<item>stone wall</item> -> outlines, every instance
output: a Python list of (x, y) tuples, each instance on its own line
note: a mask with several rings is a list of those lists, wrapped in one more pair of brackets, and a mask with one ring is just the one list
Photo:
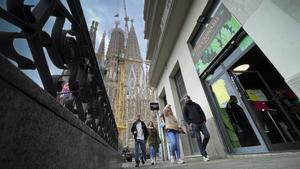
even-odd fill
[(0, 152), (0, 168), (13, 169), (80, 169), (121, 168), (121, 158), (117, 151), (112, 148), (98, 135), (81, 121), (75, 117), (72, 113), (62, 106), (51, 96), (37, 85), (29, 78), (20, 71), (4, 58), (0, 56)]

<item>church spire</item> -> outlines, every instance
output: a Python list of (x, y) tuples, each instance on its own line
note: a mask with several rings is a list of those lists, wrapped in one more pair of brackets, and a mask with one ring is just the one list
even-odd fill
[(97, 54), (96, 53), (98, 63), (101, 65), (105, 64), (104, 63), (105, 48), (105, 40), (106, 32), (104, 32), (102, 38), (102, 39), (99, 46)]
[(98, 22), (96, 21), (92, 21), (92, 24), (89, 32), (92, 43), (92, 44), (95, 50), (95, 48), (96, 35), (98, 24)]
[(124, 49), (124, 40), (125, 42), (124, 31), (120, 28), (118, 27), (119, 23), (120, 22), (116, 22), (115, 28), (112, 31), (108, 47), (106, 56), (107, 64), (107, 73), (106, 75), (108, 80), (113, 81), (117, 81), (118, 65), (118, 59), (121, 57), (123, 57)]
[(136, 33), (133, 25), (134, 20), (132, 18), (131, 22), (132, 22), (130, 30), (128, 34), (127, 42), (126, 43), (125, 58), (128, 58), (141, 59), (140, 49), (139, 46)]
[(124, 50), (124, 40), (125, 42), (124, 31), (120, 28), (118, 27), (119, 23), (120, 22), (116, 22), (115, 28), (112, 31), (110, 40), (106, 56), (107, 58), (112, 57), (120, 57), (122, 54)]

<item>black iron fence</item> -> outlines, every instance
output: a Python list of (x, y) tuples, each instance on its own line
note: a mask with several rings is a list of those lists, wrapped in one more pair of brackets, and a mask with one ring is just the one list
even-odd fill
[[(117, 128), (113, 114), (101, 75), (98, 66), (81, 5), (79, 0), (67, 0), (65, 4), (58, 0), (41, 0), (35, 5), (28, 5), (24, 4), (24, 0), (6, 0), (6, 8), (0, 8), (0, 18), (20, 29), (22, 31), (6, 32), (0, 29), (0, 53), (11, 61), (15, 62), (19, 69), (24, 70), (33, 69), (37, 70), (43, 86), (45, 90), (71, 111), (95, 131), (109, 144), (116, 149), (118, 145), (118, 135)], [(21, 55), (16, 50), (14, 44), (14, 39), (24, 39), (28, 44), (32, 59)], [(55, 67), (62, 70), (62, 73), (58, 75), (51, 75), (49, 66), (47, 62), (46, 56), (49, 57)], [(50, 18), (54, 19), (51, 33), (42, 30)], [(70, 28), (66, 29), (64, 26), (66, 22), (70, 23)]]

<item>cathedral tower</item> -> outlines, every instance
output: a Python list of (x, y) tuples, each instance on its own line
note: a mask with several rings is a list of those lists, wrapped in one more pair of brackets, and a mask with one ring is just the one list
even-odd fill
[(118, 27), (119, 23), (120, 22), (116, 22), (115, 28), (112, 31), (109, 44), (108, 47), (106, 57), (106, 62), (107, 62), (105, 66), (107, 71), (105, 80), (106, 84), (107, 92), (111, 102), (112, 108), (114, 113), (116, 113), (115, 108), (117, 92), (117, 84), (118, 66), (118, 62), (119, 58), (123, 57), (124, 49), (124, 41), (125, 43), (124, 31), (120, 28)]
[[(112, 30), (109, 43), (105, 57), (104, 58), (105, 48), (105, 32), (100, 43), (97, 54), (97, 58), (99, 66), (106, 70), (105, 81), (106, 90), (111, 103), (111, 106), (118, 124), (120, 144), (127, 145), (132, 149), (134, 146), (134, 140), (130, 131), (132, 124), (134, 121), (137, 114), (140, 114), (142, 118), (146, 123), (150, 121), (156, 123), (156, 118), (155, 113), (150, 111), (149, 107), (149, 103), (155, 101), (154, 91), (147, 83), (147, 69), (145, 72), (144, 66), (145, 68), (141, 55), (137, 37), (133, 24), (133, 20), (127, 36), (125, 33), (119, 26), (119, 22), (116, 22), (115, 28)], [(122, 118), (124, 123), (118, 123)], [(126, 48), (125, 45), (125, 36), (126, 38)]]
[(126, 78), (125, 95), (125, 119), (127, 127), (126, 134), (126, 139), (124, 144), (128, 145), (132, 148), (134, 144), (134, 140), (132, 135), (130, 131), (131, 126), (135, 120), (136, 115), (139, 114), (141, 115), (141, 119), (147, 123), (149, 121), (156, 123), (156, 118), (155, 114), (149, 110), (149, 105), (150, 101), (154, 101), (153, 90), (149, 93), (146, 80), (146, 75), (144, 70), (143, 61), (141, 57), (140, 50), (137, 37), (133, 23), (133, 19), (126, 43), (125, 54), (125, 74)]
[(92, 24), (89, 32), (93, 47), (95, 49), (96, 34), (98, 25), (98, 22), (96, 21), (92, 21)]

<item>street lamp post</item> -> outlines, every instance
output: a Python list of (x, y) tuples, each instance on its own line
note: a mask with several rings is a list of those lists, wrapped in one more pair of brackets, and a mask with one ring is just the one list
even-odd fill
[[(159, 117), (159, 104), (156, 102), (150, 102), (150, 110), (153, 111), (154, 111), (154, 114), (155, 112), (157, 118), (158, 130), (160, 138), (162, 138), (164, 141), (163, 136), (164, 138), (163, 133), (163, 132), (161, 128), (159, 126), (160, 122)], [(165, 160), (164, 155), (164, 147), (163, 140), (161, 144), (162, 146), (161, 150), (162, 154), (163, 160)]]

